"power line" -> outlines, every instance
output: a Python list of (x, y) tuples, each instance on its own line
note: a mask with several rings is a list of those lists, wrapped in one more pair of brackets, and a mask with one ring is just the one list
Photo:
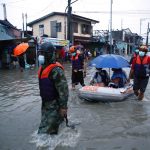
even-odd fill
[[(142, 14), (150, 14), (150, 10), (145, 10), (147, 11), (143, 10), (131, 10), (133, 11), (129, 10), (131, 11), (113, 11), (113, 14), (133, 14), (137, 15)], [(73, 13), (99, 13), (106, 14), (110, 14), (110, 11), (73, 11)]]
[(49, 6), (53, 4), (54, 2), (53, 0), (52, 2), (48, 4), (45, 8), (40, 11), (40, 12), (44, 12), (45, 10), (49, 8)]
[[(24, 6), (16, 6), (16, 5), (14, 6), (14, 5), (12, 5), (11, 6), (7, 4), (6, 6), (11, 7), (11, 8), (20, 8), (20, 9), (23, 9), (24, 8)], [(37, 11), (37, 9), (31, 8), (32, 9), (32, 11), (34, 10), (34, 11)], [(31, 7), (32, 7), (32, 6)]]
[(26, 0), (17, 0), (19, 1), (15, 1), (4, 3), (8, 5), (20, 2), (24, 1)]
[[(33, 15), (31, 16), (30, 14), (29, 18), (34, 17), (32, 16), (37, 16), (37, 14), (44, 12), (48, 11), (47, 10), (50, 6), (51, 5), (55, 2), (53, 1), (51, 1), (46, 7), (41, 10), (35, 9), (31, 6), (32, 8), (31, 7), (32, 11), (34, 11), (32, 10), (36, 11), (35, 15)], [(5, 4), (10, 7), (23, 9), (25, 7), (23, 6), (18, 6), (14, 4), (19, 2), (26, 1), (24, 0), (19, 0), (17, 1), (6, 3)], [(2, 2), (1, 4), (3, 4)]]

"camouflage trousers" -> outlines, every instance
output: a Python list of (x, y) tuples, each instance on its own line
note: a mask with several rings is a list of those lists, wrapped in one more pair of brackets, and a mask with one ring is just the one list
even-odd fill
[(40, 133), (53, 134), (57, 134), (59, 126), (63, 121), (65, 119), (61, 117), (59, 113), (59, 106), (56, 100), (51, 101), (53, 102), (42, 101), (41, 116), (41, 121), (38, 132), (40, 135)]

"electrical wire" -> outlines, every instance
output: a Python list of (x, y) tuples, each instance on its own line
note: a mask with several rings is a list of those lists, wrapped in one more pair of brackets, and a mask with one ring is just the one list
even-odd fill
[(19, 0), (17, 1), (16, 1), (12, 2), (14, 1), (10, 2), (10, 1), (6, 3), (5, 4), (9, 5), (20, 2), (24, 1), (26, 0)]
[[(33, 12), (33, 9), (35, 12), (36, 10), (35, 15), (30, 16), (29, 14), (28, 18), (30, 18), (37, 15), (38, 14), (45, 12), (46, 12), (50, 5), (51, 5), (56, 1), (52, 0), (46, 7), (39, 11), (39, 10), (32, 8), (34, 7), (31, 8)], [(26, 0), (19, 0), (17, 1), (5, 3), (6, 5), (10, 7), (11, 5), (11, 7), (23, 9), (25, 7), (23, 6), (17, 6), (16, 3), (21, 2)], [(29, 0), (29, 2), (30, 2), (30, 1)], [(13, 6), (12, 7), (12, 5), (13, 5)], [(14, 7), (14, 5), (15, 5), (15, 6)]]
[[(127, 11), (113, 11), (113, 14), (139, 14), (137, 15), (142, 14), (150, 14), (150, 10), (131, 10)], [(111, 12), (109, 11), (73, 11), (73, 13), (97, 13), (108, 14)]]

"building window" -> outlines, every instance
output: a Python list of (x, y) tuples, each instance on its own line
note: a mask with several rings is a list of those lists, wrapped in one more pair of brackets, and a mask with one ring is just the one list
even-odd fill
[(78, 33), (78, 23), (77, 22), (73, 22), (73, 29), (74, 33)]
[(81, 33), (84, 34), (91, 34), (91, 26), (90, 25), (82, 24), (81, 27)]
[(57, 32), (61, 32), (61, 22), (57, 22), (59, 23), (56, 23), (56, 30)]
[(39, 25), (39, 35), (42, 36), (44, 35), (44, 25), (42, 24), (43, 25)]

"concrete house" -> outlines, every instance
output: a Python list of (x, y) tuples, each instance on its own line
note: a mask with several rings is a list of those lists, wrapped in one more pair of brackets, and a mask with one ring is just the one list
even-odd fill
[[(44, 35), (48, 35), (48, 37), (55, 38), (63, 39), (67, 39), (67, 15), (66, 13), (58, 12), (53, 12), (49, 14), (33, 21), (27, 24), (27, 25), (31, 27), (33, 31), (33, 36), (35, 36), (39, 37)], [(89, 18), (87, 18), (73, 14), (72, 15), (72, 40), (74, 44), (79, 42), (82, 44), (91, 41), (93, 28), (92, 25), (100, 22)]]

